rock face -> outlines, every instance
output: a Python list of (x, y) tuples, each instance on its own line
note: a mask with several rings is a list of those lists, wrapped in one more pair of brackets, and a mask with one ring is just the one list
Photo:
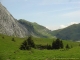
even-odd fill
[(30, 35), (29, 34), (26, 28), (24, 28), (24, 26), (19, 23), (18, 22), (7, 10), (0, 2), (0, 32), (1, 34), (5, 34), (11, 36), (25, 37), (26, 35)]
[(37, 24), (23, 20), (16, 20), (8, 11), (0, 2), (0, 34), (3, 34), (11, 36), (20, 37), (25, 37), (31, 35), (35, 37), (47, 37), (52, 35), (48, 34), (51, 32), (46, 28), (38, 24)]

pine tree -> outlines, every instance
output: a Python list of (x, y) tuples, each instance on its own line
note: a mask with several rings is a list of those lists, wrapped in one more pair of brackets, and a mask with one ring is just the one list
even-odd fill
[(63, 48), (64, 48), (63, 43), (64, 42), (60, 41), (60, 47)]
[(68, 44), (66, 45), (66, 49), (69, 49), (70, 48)]
[(55, 39), (57, 40), (53, 41), (52, 45), (52, 49), (58, 49), (63, 48), (63, 42), (59, 39)]
[(27, 40), (25, 40), (22, 44), (20, 48), (22, 50), (30, 50), (31, 49), (27, 42)]
[(29, 46), (35, 48), (34, 40), (33, 42), (31, 35), (29, 38), (28, 36), (27, 42)]
[(29, 37), (27, 37), (29, 38), (25, 40), (20, 47), (21, 50), (30, 50), (31, 48), (35, 48), (35, 46), (34, 41), (33, 41), (31, 36)]
[(56, 45), (55, 41), (53, 41), (52, 45), (52, 49), (55, 49)]

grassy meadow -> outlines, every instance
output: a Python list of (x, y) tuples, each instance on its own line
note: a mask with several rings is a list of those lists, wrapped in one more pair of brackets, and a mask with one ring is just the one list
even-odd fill
[[(69, 49), (67, 49), (63, 48), (65, 49), (53, 50), (49, 50), (43, 49), (45, 50), (33, 49), (33, 48), (30, 50), (20, 50), (19, 48), (22, 42), (26, 39), (28, 38), (20, 38), (14, 37), (15, 41), (12, 41), (12, 39), (13, 37), (8, 36), (4, 35), (0, 35), (0, 60), (80, 60), (80, 46), (79, 45), (80, 43), (78, 42), (69, 41), (63, 40), (64, 47), (67, 45), (65, 44), (69, 44), (69, 46), (73, 47)], [(36, 45), (37, 44), (45, 45), (48, 44), (52, 44), (53, 40), (56, 40), (54, 39), (39, 38), (33, 38), (33, 39)]]

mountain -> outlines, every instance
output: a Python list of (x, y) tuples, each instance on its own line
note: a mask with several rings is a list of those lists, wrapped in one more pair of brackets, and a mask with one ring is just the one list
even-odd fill
[(42, 34), (42, 35), (52, 38), (55, 36), (52, 36), (51, 32), (52, 34), (52, 31), (43, 26), (38, 24), (34, 22), (33, 24), (32, 22), (32, 24), (34, 28), (37, 32)]
[(51, 33), (50, 35), (51, 31), (47, 29), (47, 28), (40, 25), (39, 24), (30, 22), (22, 19), (18, 20), (13, 17), (4, 6), (0, 3), (0, 34), (3, 34), (11, 36), (20, 37), (24, 37), (32, 35), (32, 36), (37, 37), (46, 37), (44, 38), (48, 37), (52, 37), (52, 36)]
[(3, 34), (11, 36), (24, 37), (31, 35), (28, 29), (29, 28), (25, 28), (24, 25), (20, 24), (17, 20), (17, 19), (14, 18), (3, 5), (0, 3), (0, 33)]
[(28, 28), (28, 30), (30, 33), (31, 34), (35, 36), (41, 37), (45, 37), (45, 38), (49, 37), (53, 37), (51, 34), (51, 30), (50, 30), (45, 27), (34, 22), (35, 23), (31, 22), (27, 21), (28, 20), (21, 19), (17, 21), (19, 22), (19, 23), (25, 26), (25, 28)]
[(53, 33), (52, 34), (58, 38), (69, 40), (75, 40), (73, 41), (80, 40), (80, 24), (74, 24), (66, 28), (58, 30), (53, 31)]

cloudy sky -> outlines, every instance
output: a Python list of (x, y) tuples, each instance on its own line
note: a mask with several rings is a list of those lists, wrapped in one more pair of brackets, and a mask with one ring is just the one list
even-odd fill
[(52, 30), (54, 30), (66, 27), (70, 25), (76, 23), (74, 24), (80, 23), (80, 0), (0, 0), (2, 3), (13, 16), (17, 19), (25, 19), (32, 22), (37, 22), (37, 23), (46, 27)]

